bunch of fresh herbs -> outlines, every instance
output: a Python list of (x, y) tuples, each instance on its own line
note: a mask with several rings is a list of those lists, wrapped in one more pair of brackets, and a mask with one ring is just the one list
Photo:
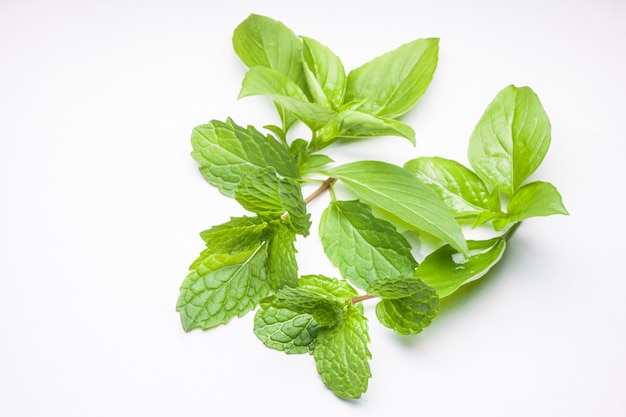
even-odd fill
[[(210, 122), (196, 127), (192, 134), (193, 156), (206, 180), (251, 213), (209, 228), (200, 234), (206, 245), (182, 284), (177, 304), (184, 329), (210, 329), (255, 310), (254, 333), (266, 346), (290, 354), (311, 353), (323, 382), (340, 398), (358, 398), (366, 391), (370, 375), (368, 321), (364, 314), (363, 301), (376, 299), (375, 316), (383, 325), (402, 335), (419, 333), (437, 316), (440, 298), (449, 296), (464, 284), (484, 276), (502, 257), (509, 239), (522, 221), (532, 217), (567, 213), (558, 190), (547, 181), (526, 182), (545, 157), (551, 138), (551, 124), (537, 96), (530, 88), (511, 85), (499, 91), (470, 135), (468, 157), (470, 168), (452, 160), (436, 157), (419, 157), (399, 166), (376, 160), (360, 160), (336, 166), (326, 152), (337, 141), (396, 135), (415, 143), (415, 131), (399, 119), (420, 100), (433, 78), (438, 58), (438, 39), (417, 39), (372, 60), (346, 74), (342, 61), (327, 47), (311, 38), (296, 35), (281, 22), (259, 15), (251, 15), (234, 30), (233, 48), (247, 68), (239, 96), (263, 95), (272, 99), (282, 124), (265, 126), (266, 134), (252, 126), (243, 127), (232, 120)], [(326, 256), (337, 267), (340, 277), (317, 275), (299, 276), (296, 255), (296, 237), (309, 235), (311, 224), (307, 203), (325, 190), (330, 192), (331, 202), (320, 217), (319, 232)], [(413, 248), (399, 228), (426, 234), (441, 243), (418, 264)], [(490, 227), (495, 236), (485, 240), (465, 240), (463, 228)], [(295, 123), (304, 123), (312, 132), (309, 140), (288, 137)], [(333, 188), (338, 180), (354, 195), (350, 200), (339, 200)], [(317, 181), (322, 185), (305, 200), (300, 187)]]

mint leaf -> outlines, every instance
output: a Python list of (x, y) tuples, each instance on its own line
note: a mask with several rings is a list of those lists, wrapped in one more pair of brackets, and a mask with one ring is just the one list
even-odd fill
[(254, 333), (261, 340), (265, 346), (276, 350), (283, 351), (288, 354), (294, 354), (311, 353), (319, 330), (319, 326), (314, 320), (312, 315), (304, 313), (299, 313), (277, 306), (275, 297), (271, 297), (268, 301), (261, 302), (261, 306), (255, 315), (254, 322)]
[[(304, 45), (302, 57), (303, 57), (304, 69), (309, 91), (318, 98), (316, 102), (326, 105), (328, 109), (339, 110), (343, 102), (347, 77), (346, 76), (344, 67), (341, 61), (331, 50), (314, 39), (303, 37)], [(318, 94), (313, 94), (314, 90)]]
[(329, 122), (319, 130), (316, 139), (317, 147), (320, 149), (332, 143), (338, 138), (362, 138), (384, 136), (399, 136), (407, 139), (415, 146), (415, 132), (411, 127), (399, 121), (387, 118), (373, 116), (356, 110), (344, 110), (329, 120)]
[(320, 223), (320, 235), (326, 254), (335, 266), (339, 268), (342, 276), (361, 289), (366, 289), (371, 281), (380, 277), (399, 275), (412, 275), (417, 265), (411, 253), (411, 247), (407, 240), (398, 232), (392, 224), (384, 220), (374, 217), (370, 207), (358, 201), (335, 201), (324, 211)]
[(467, 246), (460, 226), (455, 219), (452, 213), (438, 195), (427, 186), (420, 182), (415, 175), (400, 167), (387, 163), (375, 161), (363, 161), (346, 164), (336, 167), (328, 171), (329, 175), (339, 179), (349, 186), (361, 200), (389, 213), (412, 226), (429, 233), (450, 244), (462, 252), (467, 252)]
[(389, 299), (382, 299), (376, 306), (376, 315), (381, 324), (393, 330), (398, 334), (407, 335), (420, 333), (423, 329), (429, 325), (438, 312), (439, 299), (435, 291), (431, 288), (426, 286), (424, 290), (408, 297)]
[(460, 253), (449, 245), (444, 245), (426, 257), (415, 271), (415, 276), (419, 277), (436, 290), (437, 294), (442, 298), (452, 294), (461, 286), (484, 276), (502, 257), (506, 246), (506, 240), (502, 238), (495, 238), (490, 240), (476, 241), (468, 240), (469, 253), (465, 255)]
[(333, 327), (343, 321), (343, 317), (342, 304), (346, 303), (308, 288), (297, 287), (299, 288), (286, 287), (276, 293), (276, 301), (279, 306), (298, 313), (303, 313), (310, 314), (321, 327)]
[(550, 122), (536, 94), (528, 87), (517, 87), (510, 85), (499, 92), (487, 108), (471, 135), (468, 154), (469, 161), (477, 174), (490, 185), (511, 196), (520, 186), (539, 166), (548, 150), (551, 138), (551, 127)]
[[(347, 282), (319, 275), (305, 275), (298, 280), (296, 289), (284, 289), (278, 292), (278, 296), (272, 296), (260, 303), (261, 307), (255, 316), (255, 334), (268, 347), (288, 353), (307, 353), (312, 351), (317, 334), (322, 324), (331, 327), (345, 320), (342, 308), (353, 298), (359, 295)], [(319, 319), (320, 323), (315, 320), (314, 315)]]
[(256, 246), (236, 254), (222, 253), (214, 253), (203, 256), (201, 260), (193, 263), (191, 271), (182, 283), (176, 309), (180, 312), (183, 327), (187, 331), (196, 328), (208, 329), (226, 323), (233, 317), (240, 317), (256, 307), (261, 299), (265, 298), (272, 288), (266, 276), (265, 265), (267, 258), (267, 242), (259, 242)]
[(368, 332), (367, 320), (362, 314), (357, 307), (351, 304), (346, 304), (344, 312), (344, 320), (342, 324), (331, 328), (323, 328), (319, 330), (313, 353), (318, 371), (325, 385), (341, 398), (359, 398), (366, 390), (371, 373), (368, 361), (372, 356), (367, 346), (370, 340)]
[(428, 285), (417, 277), (411, 276), (387, 276), (389, 277), (378, 278), (372, 281), (367, 288), (367, 293), (371, 295), (388, 299), (396, 299), (408, 297), (428, 289)]
[(287, 286), (293, 287), (297, 286), (298, 280), (298, 269), (295, 244), (296, 236), (294, 231), (290, 228), (279, 223), (275, 227), (273, 235), (268, 242), (268, 255), (266, 267), (268, 279), (270, 280), (273, 290)]
[(417, 334), (430, 324), (432, 320), (438, 313), (439, 299), (434, 289), (417, 277), (396, 276), (376, 280), (371, 283), (367, 290), (370, 295), (382, 297), (381, 301), (376, 306), (376, 314), (379, 321), (387, 327), (393, 329), (396, 333), (405, 335), (410, 334)]
[(283, 145), (270, 135), (265, 136), (251, 126), (244, 128), (234, 123), (230, 118), (225, 122), (213, 120), (207, 124), (198, 126), (193, 130), (191, 139), (193, 148), (192, 156), (200, 166), (200, 171), (207, 181), (219, 189), (225, 196), (234, 197), (234, 190), (236, 186), (245, 175), (259, 168), (272, 167), (282, 176), (294, 178), (299, 178), (300, 174), (296, 165), (288, 151)]
[(242, 87), (238, 98), (257, 95), (264, 95), (269, 97), (282, 108), (289, 111), (313, 130), (319, 129), (329, 122), (335, 116), (335, 112), (317, 104), (309, 102), (307, 97), (303, 90), (293, 81), (279, 72), (275, 70), (263, 67), (253, 67), (246, 74), (242, 83)]
[(264, 239), (268, 226), (267, 222), (259, 217), (233, 217), (227, 222), (223, 224), (214, 226), (200, 233), (201, 238), (205, 241), (206, 245), (205, 251), (207, 254), (222, 253), (232, 254), (244, 251), (254, 246)]
[(457, 218), (462, 218), (479, 215), (483, 213), (500, 213), (501, 209), (500, 200), (497, 193), (491, 193), (481, 179), (472, 171), (456, 161), (437, 157), (421, 157), (406, 162), (404, 167), (418, 176), (416, 177), (436, 192), (452, 210)]
[(568, 212), (563, 204), (561, 195), (558, 191), (552, 184), (545, 182), (538, 181), (524, 185), (515, 192), (509, 201), (507, 207), (507, 214), (504, 218), (495, 220), (493, 225), (499, 230), (508, 224), (518, 222), (532, 217), (547, 216), (555, 214), (563, 214), (567, 216)]
[(302, 195), (300, 185), (290, 178), (278, 178), (275, 170), (271, 167), (256, 169), (243, 177), (235, 190), (235, 198), (245, 209), (257, 213), (260, 217), (271, 218), (278, 218), (287, 213), (285, 219), (287, 223), (295, 232), (306, 236), (309, 232), (310, 223), (309, 216), (306, 211), (306, 204)]
[(346, 89), (345, 102), (363, 102), (359, 110), (365, 113), (387, 118), (396, 118), (407, 112), (422, 96), (431, 82), (437, 64), (438, 54), (438, 39), (419, 39), (403, 45), (396, 49), (376, 58), (360, 67), (351, 71), (348, 76)]
[(341, 301), (348, 301), (358, 296), (358, 292), (348, 283), (345, 281), (327, 277), (322, 275), (306, 275), (301, 277), (298, 282), (298, 287), (311, 290), (337, 299)]

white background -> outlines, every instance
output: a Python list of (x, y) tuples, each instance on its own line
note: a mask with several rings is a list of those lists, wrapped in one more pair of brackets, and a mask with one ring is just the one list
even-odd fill
[[(616, 0), (572, 1), (290, 1), (54, 1), (0, 0), (0, 416), (155, 416), (308, 415), (540, 416), (626, 416), (626, 277), (623, 271), (626, 161), (626, 2)], [(311, 356), (289, 356), (265, 348), (253, 335), (250, 315), (208, 332), (183, 332), (174, 306), (188, 266), (203, 246), (197, 233), (243, 211), (206, 183), (190, 156), (190, 129), (213, 118), (260, 126), (278, 122), (271, 105), (265, 98), (236, 99), (244, 71), (230, 44), (233, 29), (253, 11), (282, 21), (297, 33), (313, 37), (332, 48), (349, 70), (403, 43), (422, 37), (440, 37), (440, 61), (433, 83), (421, 102), (404, 118), (417, 132), (417, 148), (400, 138), (375, 139), (330, 150), (338, 160), (379, 159), (400, 164), (416, 156), (437, 155), (466, 162), (467, 139), (494, 94), (509, 84), (532, 86), (540, 98), (554, 125), (551, 150), (533, 178), (556, 184), (571, 215), (527, 220), (511, 241), (504, 259), (487, 279), (470, 286), (443, 304), (440, 316), (419, 336), (401, 338), (378, 324), (369, 305), (373, 379), (360, 401), (340, 401), (322, 385)], [(323, 257), (316, 234), (298, 243), (301, 272), (338, 275)], [(310, 206), (316, 220), (326, 204), (327, 195)]]

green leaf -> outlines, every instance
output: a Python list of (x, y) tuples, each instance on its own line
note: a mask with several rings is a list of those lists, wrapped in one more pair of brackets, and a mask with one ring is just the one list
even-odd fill
[(338, 110), (343, 103), (347, 78), (344, 67), (340, 59), (327, 47), (311, 38), (303, 37), (304, 44), (303, 55), (304, 70), (309, 90), (315, 96), (312, 91), (318, 91), (319, 104), (327, 104), (329, 109)]
[(378, 278), (372, 281), (366, 289), (368, 294), (388, 299), (396, 299), (408, 297), (427, 290), (429, 286), (416, 276), (389, 276), (382, 278)]
[(240, 317), (255, 308), (261, 299), (265, 298), (271, 290), (271, 285), (266, 276), (265, 266), (267, 258), (267, 242), (258, 242), (257, 246), (236, 254), (216, 253), (204, 256), (201, 261), (194, 262), (192, 269), (182, 284), (177, 304), (177, 309), (180, 313), (183, 327), (187, 331), (196, 328), (208, 329), (226, 323), (233, 317)]
[(320, 154), (312, 154), (308, 146), (309, 144), (305, 139), (296, 139), (291, 143), (290, 150), (302, 175), (308, 173), (317, 171), (320, 168), (334, 161), (326, 155)]
[(494, 221), (494, 225), (498, 230), (511, 223), (519, 222), (532, 217), (547, 216), (557, 214), (561, 214), (565, 215), (569, 214), (562, 202), (562, 198), (559, 192), (552, 184), (545, 182), (538, 181), (524, 185), (515, 192), (509, 201), (507, 207), (507, 215), (502, 219), (498, 219)]
[(254, 249), (262, 242), (268, 240), (273, 233), (267, 222), (259, 217), (245, 217), (232, 217), (228, 222), (213, 227), (200, 233), (201, 238), (205, 241), (206, 247), (200, 254), (196, 260), (190, 265), (190, 270), (194, 272), (198, 267), (202, 268), (202, 264), (206, 262), (210, 263), (213, 255), (218, 254), (225, 254), (236, 255)]
[(333, 327), (343, 321), (343, 302), (334, 298), (310, 289), (300, 287), (296, 288), (290, 287), (285, 287), (276, 294), (277, 305), (295, 312), (310, 314), (321, 327)]
[(363, 112), (378, 116), (389, 118), (397, 118), (413, 107), (426, 90), (430, 83), (437, 65), (438, 53), (438, 38), (420, 39), (408, 43), (375, 59), (352, 71), (348, 74), (345, 102), (354, 102), (365, 101), (359, 109)]
[(260, 308), (255, 315), (254, 324), (254, 333), (267, 347), (284, 352), (288, 354), (294, 354), (311, 353), (319, 330), (319, 326), (314, 320), (312, 315), (304, 313), (299, 313), (277, 306), (274, 296), (267, 301), (262, 303)]
[(343, 301), (348, 301), (358, 296), (358, 293), (348, 282), (331, 278), (321, 275), (307, 275), (300, 277), (298, 283), (298, 287), (311, 290), (337, 299)]
[(468, 255), (461, 254), (449, 245), (444, 245), (426, 257), (418, 267), (415, 274), (436, 290), (441, 299), (455, 292), (460, 286), (483, 277), (501, 258), (506, 246), (505, 238), (495, 238), (490, 240), (476, 241), (468, 240), (469, 251)]
[[(258, 66), (275, 70), (281, 73), (294, 82), (304, 90), (306, 86), (301, 58), (302, 52), (302, 40), (297, 36), (286, 26), (280, 22), (264, 16), (252, 14), (236, 28), (233, 35), (233, 46), (236, 53), (244, 64), (250, 69)], [(295, 121), (295, 117), (280, 106), (276, 106), (286, 132)]]
[(411, 246), (404, 236), (398, 232), (392, 224), (384, 220), (374, 217), (369, 206), (358, 201), (335, 201), (329, 205), (323, 214), (320, 223), (320, 235), (326, 254), (335, 266), (339, 268), (342, 276), (361, 289), (366, 289), (371, 281), (381, 277), (400, 275), (412, 275), (417, 265), (411, 253)]
[(236, 53), (244, 64), (249, 68), (260, 66), (277, 70), (299, 84), (304, 86), (301, 61), (302, 47), (302, 40), (287, 27), (283, 23), (261, 15), (252, 14), (235, 29), (233, 36), (233, 46)]
[(404, 276), (394, 276), (379, 279), (372, 281), (367, 289), (368, 294), (383, 298), (376, 306), (376, 314), (378, 319), (382, 324), (400, 334), (417, 334), (429, 325), (438, 312), (439, 298), (435, 290), (418, 277)]
[(430, 324), (439, 311), (439, 298), (433, 288), (422, 282), (418, 291), (409, 296), (397, 298), (383, 298), (376, 306), (376, 315), (381, 324), (392, 329), (397, 333), (402, 335), (417, 334)]
[(301, 88), (294, 82), (284, 75), (275, 70), (263, 67), (254, 67), (247, 72), (242, 82), (242, 87), (238, 98), (256, 95), (264, 95), (269, 97), (276, 103), (293, 114), (313, 130), (319, 129), (329, 122), (334, 117), (336, 113), (317, 104), (309, 102), (307, 97)]
[(266, 267), (268, 279), (270, 280), (273, 289), (278, 289), (287, 286), (293, 287), (297, 286), (298, 280), (298, 266), (296, 258), (297, 251), (295, 247), (296, 236), (294, 231), (290, 228), (279, 223), (276, 227), (273, 235), (268, 242), (268, 255)]
[(309, 233), (310, 222), (309, 215), (306, 211), (306, 204), (302, 195), (300, 184), (289, 178), (278, 178), (275, 170), (271, 167), (257, 169), (243, 177), (235, 190), (235, 198), (245, 209), (257, 213), (260, 217), (271, 218), (277, 218), (289, 214), (284, 218), (294, 231), (305, 236)]
[(410, 126), (396, 120), (374, 116), (355, 110), (344, 110), (331, 119), (329, 122), (318, 131), (316, 140), (318, 148), (323, 148), (333, 142), (338, 138), (362, 138), (384, 136), (399, 136), (407, 139), (415, 146), (415, 132)]
[(499, 213), (501, 209), (500, 201), (497, 193), (491, 193), (481, 179), (472, 171), (456, 161), (437, 157), (421, 157), (406, 162), (404, 167), (418, 176), (416, 177), (436, 192), (452, 210), (457, 218), (476, 216), (484, 212), (493, 213)]
[(544, 158), (550, 145), (551, 129), (550, 121), (537, 96), (529, 87), (517, 87), (510, 85), (499, 92), (487, 108), (471, 135), (468, 154), (469, 161), (475, 171), (484, 181), (508, 195), (512, 195), (520, 186), (537, 168)]
[(341, 398), (358, 398), (367, 390), (368, 380), (371, 376), (369, 361), (371, 354), (367, 346), (370, 340), (368, 332), (367, 320), (362, 314), (357, 307), (348, 303), (345, 308), (345, 318), (343, 324), (330, 328), (324, 328), (319, 330), (313, 354), (316, 361), (317, 370), (326, 386)]
[(417, 179), (415, 175), (400, 167), (387, 163), (375, 161), (361, 161), (338, 166), (328, 171), (329, 175), (339, 179), (349, 186), (361, 200), (389, 213), (410, 225), (433, 235), (452, 245), (462, 252), (467, 252), (467, 246), (460, 226), (450, 210), (436, 193)]
[(299, 170), (288, 151), (283, 145), (270, 135), (265, 136), (251, 126), (244, 128), (235, 124), (230, 118), (225, 122), (213, 120), (207, 124), (198, 126), (193, 130), (191, 139), (193, 148), (192, 156), (200, 166), (200, 171), (207, 181), (218, 188), (225, 196), (234, 197), (234, 191), (236, 186), (245, 175), (259, 168), (272, 167), (283, 177), (300, 178)]

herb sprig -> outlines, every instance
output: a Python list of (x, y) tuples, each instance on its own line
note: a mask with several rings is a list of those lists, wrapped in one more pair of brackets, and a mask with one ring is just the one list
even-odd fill
[[(376, 299), (375, 318), (398, 334), (419, 334), (438, 314), (440, 298), (448, 296), (467, 283), (482, 277), (503, 257), (508, 241), (522, 221), (533, 217), (567, 213), (558, 190), (547, 181), (526, 182), (543, 160), (550, 143), (550, 122), (536, 94), (528, 87), (508, 86), (498, 93), (470, 135), (468, 157), (471, 168), (440, 157), (421, 157), (407, 161), (403, 167), (376, 160), (356, 161), (336, 166), (330, 156), (320, 152), (343, 140), (395, 135), (415, 143), (414, 129), (399, 119), (415, 105), (427, 89), (437, 66), (438, 39), (417, 39), (372, 60), (346, 74), (342, 61), (327, 47), (310, 38), (296, 35), (281, 22), (253, 13), (234, 30), (233, 48), (247, 68), (238, 97), (262, 95), (273, 100), (282, 126), (268, 125), (265, 133), (252, 126), (242, 126), (229, 119), (196, 126), (192, 134), (193, 156), (206, 180), (226, 196), (233, 198), (251, 215), (232, 218), (199, 234), (206, 245), (182, 284), (177, 304), (184, 330), (213, 328), (255, 310), (254, 333), (267, 347), (291, 354), (311, 353), (323, 382), (340, 398), (359, 398), (366, 390), (370, 376), (368, 320), (364, 314), (363, 301)], [(309, 235), (311, 223), (306, 203), (329, 190), (332, 200), (320, 217), (319, 234), (327, 257), (337, 268), (341, 278), (313, 275), (299, 276), (296, 255), (296, 237)], [(440, 242), (439, 246), (418, 263), (400, 227), (429, 234)], [(495, 236), (485, 240), (465, 240), (465, 227), (491, 227)], [(311, 130), (310, 140), (289, 137), (290, 129), (301, 121)], [(353, 200), (339, 200), (334, 192), (334, 184), (340, 180), (353, 194)], [(304, 199), (300, 186), (313, 181), (324, 181), (315, 193)]]

